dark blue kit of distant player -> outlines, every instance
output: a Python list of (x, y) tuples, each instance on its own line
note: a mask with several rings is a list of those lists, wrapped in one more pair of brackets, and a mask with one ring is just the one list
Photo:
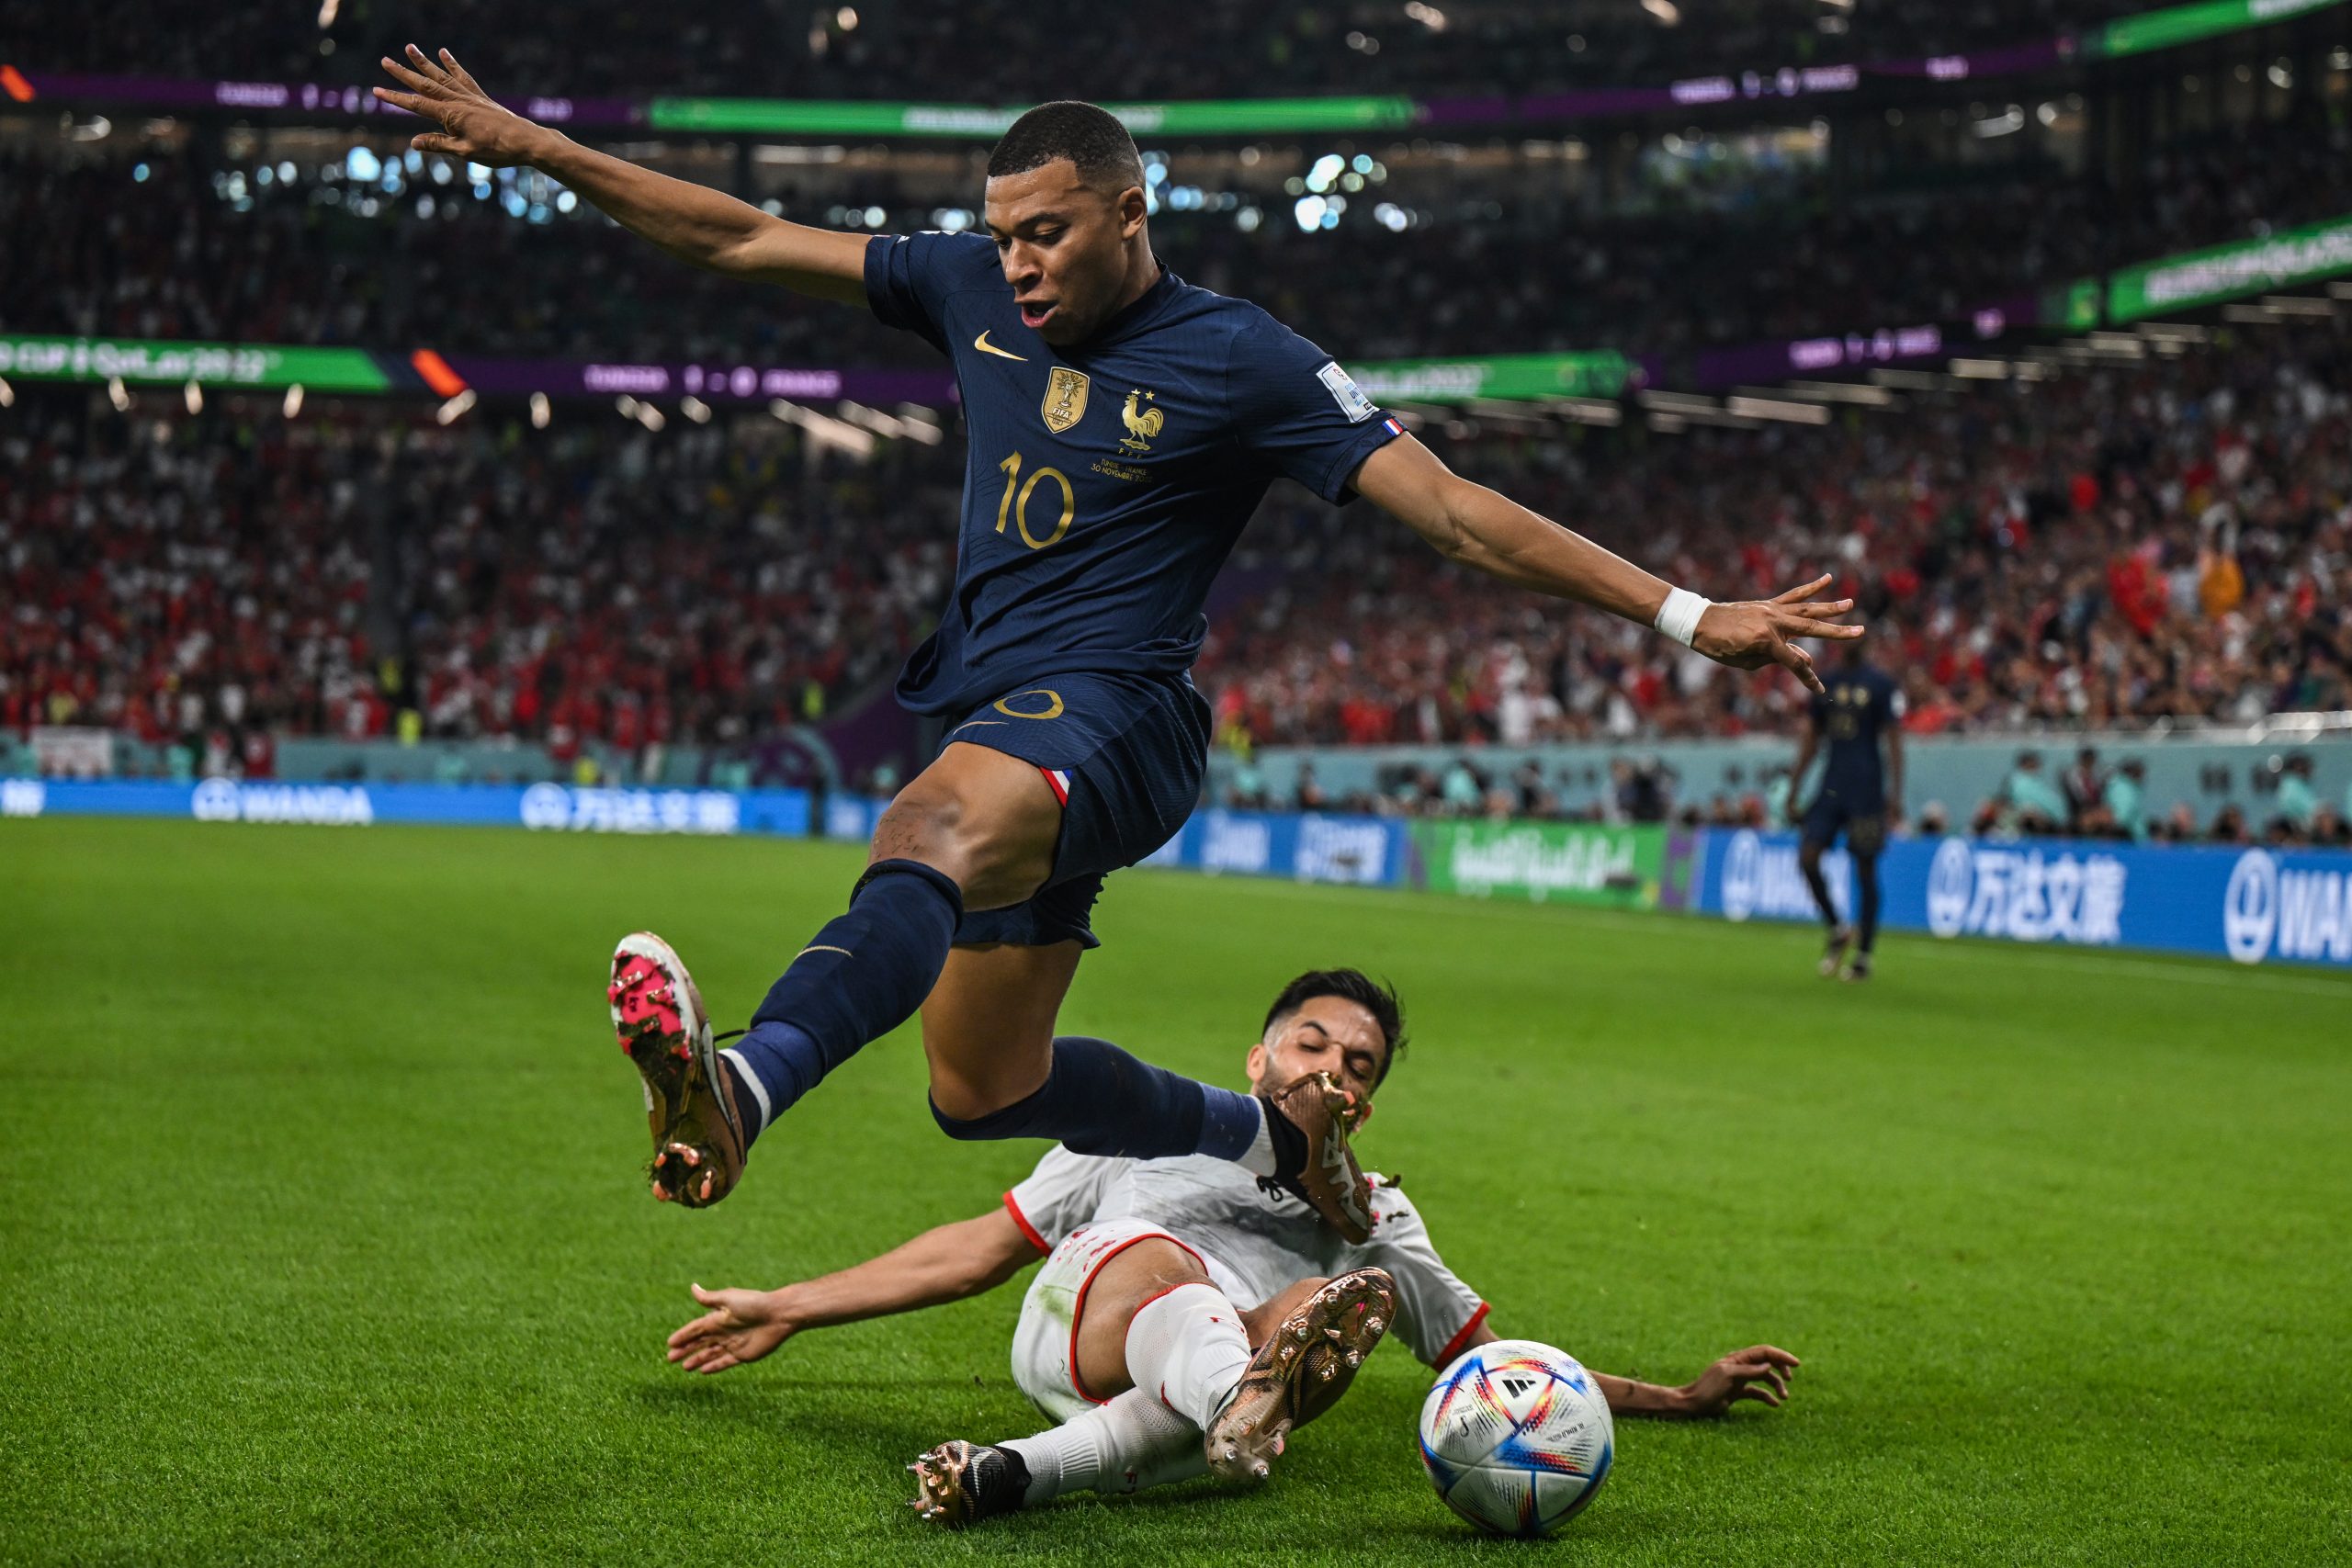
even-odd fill
[(865, 276), (873, 311), (884, 324), (917, 333), (951, 357), (956, 375), (969, 444), (955, 586), (936, 632), (910, 655), (897, 691), (908, 708), (945, 720), (944, 741), (983, 744), (1036, 765), (1066, 807), (1052, 876), (1035, 898), (1011, 908), (966, 914), (956, 942), (1096, 944), (1088, 918), (1105, 873), (1144, 859), (1175, 834), (1198, 800), (1211, 716), (1187, 674), (1202, 646), (1207, 590), (1272, 480), (1284, 475), (1337, 502), (1367, 455), (1401, 433), (1327, 355), (1252, 305), (1191, 286), (1168, 272), (1082, 345), (1057, 351), (1023, 324), (991, 240), (979, 234), (923, 233), (869, 244)]
[(1891, 677), (1871, 667), (1857, 665), (1824, 675), (1825, 692), (1811, 698), (1812, 719), (1825, 745), (1826, 760), (1820, 790), (1804, 817), (1802, 837), (1805, 842), (1828, 845), (1843, 832), (1852, 852), (1875, 855), (1884, 843), (1886, 809), (1882, 734), (1901, 716), (1901, 693)]

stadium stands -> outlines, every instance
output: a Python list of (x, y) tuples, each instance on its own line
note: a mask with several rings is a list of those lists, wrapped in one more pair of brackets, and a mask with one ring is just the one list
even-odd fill
[[(1306, 234), (1282, 214), (1246, 232), (1227, 214), (1165, 212), (1157, 220), (1163, 254), (1191, 281), (1259, 300), (1334, 353), (1359, 359), (1506, 351), (1532, 345), (1655, 352), (1929, 321), (1964, 322), (1975, 308), (2190, 245), (2218, 243), (2352, 207), (2345, 138), (2279, 124), (2183, 142), (2154, 156), (2132, 189), (2055, 180), (1894, 197), (1838, 208), (1589, 220), (1563, 214), (1532, 196), (1476, 222), (1439, 216), (1398, 233), (1370, 224)], [(932, 364), (923, 345), (850, 313), (820, 310), (679, 266), (588, 210), (529, 223), (422, 168), (390, 199), (308, 161), (50, 151), (0, 161), (0, 223), (44, 240), (0, 254), (0, 330), (438, 348), (481, 354), (671, 360), (723, 354), (740, 363)], [(883, 184), (858, 190), (895, 231), (934, 226), (930, 212)], [(815, 196), (794, 209), (821, 222)]]
[(1203, 83), (1250, 82), (1262, 94), (1378, 90), (1475, 96), (1736, 70), (1928, 55), (2039, 41), (2149, 7), (2145, 0), (1883, 0), (1826, 9), (1815, 0), (1690, 0), (1652, 9), (1623, 0), (1509, 0), (1408, 7), (1385, 0), (1168, 7), (1141, 16), (1114, 7), (982, 1), (948, 9), (880, 0), (852, 7), (743, 5), (676, 12), (611, 0), (566, 6), (558, 25), (544, 7), (497, 0), (381, 7), (366, 4), (221, 8), (187, 0), (141, 5), (137, 27), (104, 8), (5, 0), (0, 28), (23, 63), (58, 71), (366, 83), (376, 58), (410, 41), (454, 47), (483, 80), (518, 92), (644, 96), (658, 92), (993, 102), (1071, 95), (1108, 100), (1204, 96)]
[[(269, 733), (725, 745), (873, 698), (934, 609), (950, 564), (960, 448), (884, 441), (873, 461), (812, 457), (797, 433), (759, 412), (672, 419), (663, 432), (561, 403), (544, 430), (510, 401), (436, 423), (427, 404), (43, 389), (20, 381), (0, 415), (0, 728), (82, 721), (232, 756)], [(1906, 394), (1883, 411), (1842, 411), (1824, 428), (1684, 429), (1631, 409), (1618, 432), (1416, 413), (1462, 468), (1721, 598), (1776, 588), (1824, 566), (1882, 626), (1875, 653), (1905, 681), (1915, 733), (2093, 728), (2352, 707), (2352, 346), (2334, 321), (2220, 329), (2211, 345), (2130, 366)], [(1407, 155), (1381, 191), (1410, 211), (1306, 231), (1274, 177), (1234, 178), (1232, 204), (1155, 219), (1162, 254), (1191, 279), (1261, 303), (1350, 360), (1612, 347), (1649, 356), (1670, 388), (1701, 350), (1936, 321), (2165, 254), (2346, 212), (2345, 66), (2324, 91), (2163, 127), (2108, 122), (2111, 145), (1946, 164), (1723, 163), (1711, 185), (1642, 184), (1639, 157), (1574, 181), (1514, 141), (1454, 164)], [(1251, 80), (1255, 91), (1532, 92), (1663, 77), (1760, 59), (1814, 62), (1965, 49), (2052, 36), (2138, 6), (1382, 5), (1193, 7), (1147, 28), (1102, 8), (967, 6), (953, 38), (1001, 38), (1001, 59), (951, 46), (948, 25), (920, 6), (705, 8), (684, 21), (600, 0), (564, 19), (499, 1), (382, 8), (141, 8), (138, 28), (101, 11), (0, 0), (11, 58), (48, 70), (367, 82), (377, 54), (413, 36), (461, 44), (482, 74), (515, 91), (1022, 100), (1042, 92), (1187, 96), (1197, 80)], [(432, 161), (378, 124), (234, 126), (201, 116), (85, 135), (71, 118), (0, 120), (0, 332), (358, 346), (458, 355), (890, 367), (933, 362), (857, 312), (814, 307), (675, 265), (586, 209)], [(1785, 731), (1801, 694), (1789, 681), (1734, 682), (1651, 635), (1494, 591), (1445, 567), (1400, 530), (1279, 490), (1244, 539), (1199, 673), (1227, 747), (1622, 739)], [(973, 147), (900, 160), (762, 165), (747, 145), (666, 146), (694, 174), (795, 214), (896, 231), (977, 206)], [(1100, 75), (1023, 76), (1035, 29)], [(1432, 777), (1426, 803), (1481, 808), (1499, 782)], [(658, 593), (632, 592), (626, 563), (663, 551)]]

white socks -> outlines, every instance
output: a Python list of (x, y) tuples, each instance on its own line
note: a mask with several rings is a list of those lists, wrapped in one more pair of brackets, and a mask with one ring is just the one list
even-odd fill
[(1156, 1298), (1136, 1313), (1128, 1328), (1125, 1347), (1128, 1373), (1136, 1390), (1153, 1396), (1204, 1431), (1231, 1395), (1252, 1356), (1239, 1314), (1223, 1293), (1208, 1284), (1196, 1282), (1180, 1286)]
[(1205, 1473), (1207, 1468), (1200, 1430), (1138, 1387), (1080, 1414), (1060, 1427), (1027, 1438), (1013, 1439), (999, 1445), (1021, 1455), (1032, 1478), (1023, 1503), (1033, 1506), (1080, 1489), (1124, 1494)]
[(1260, 1112), (1259, 1126), (1250, 1147), (1237, 1162), (1256, 1176), (1272, 1178), (1280, 1175), (1267, 1117), (1269, 1113), (1264, 1101), (1251, 1096), (1252, 1101)]

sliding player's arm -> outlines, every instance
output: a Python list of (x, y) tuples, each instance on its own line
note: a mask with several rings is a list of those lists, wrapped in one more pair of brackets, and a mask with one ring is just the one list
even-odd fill
[(527, 165), (543, 172), (672, 255), (691, 265), (752, 280), (775, 283), (813, 297), (850, 303), (865, 303), (864, 258), (869, 236), (816, 229), (786, 221), (723, 193), (653, 172), (576, 143), (561, 133), (519, 116), (492, 100), (446, 49), (436, 62), (411, 44), (405, 64), (385, 57), (381, 65), (406, 90), (375, 87), (376, 97), (435, 122), (439, 129), (413, 137), (413, 147), (494, 167)]
[[(1408, 525), (1444, 556), (1517, 586), (1591, 605), (1645, 625), (1656, 625), (1671, 586), (1647, 571), (1487, 488), (1455, 474), (1419, 441), (1408, 434), (1385, 444), (1365, 458), (1351, 481), (1354, 490)], [(1711, 604), (1702, 614), (1690, 646), (1718, 662), (1749, 671), (1773, 663), (1788, 669), (1815, 693), (1824, 689), (1809, 655), (1795, 638), (1859, 638), (1864, 629), (1833, 622), (1851, 607), (1851, 601), (1812, 601), (1832, 580), (1826, 576), (1766, 601)]]
[[(1613, 1416), (1638, 1415), (1672, 1418), (1702, 1418), (1723, 1416), (1736, 1403), (1747, 1399), (1777, 1407), (1789, 1397), (1788, 1374), (1801, 1365), (1797, 1357), (1775, 1347), (1763, 1344), (1721, 1357), (1691, 1382), (1674, 1388), (1593, 1371)], [(1483, 1321), (1463, 1345), (1464, 1350), (1493, 1342), (1501, 1337)]]
[(983, 1293), (1006, 1280), (1038, 1255), (1004, 1207), (967, 1220), (936, 1227), (873, 1259), (836, 1272), (768, 1292), (740, 1289), (709, 1291), (694, 1284), (693, 1295), (707, 1311), (669, 1336), (668, 1359), (687, 1371), (708, 1374), (764, 1357), (796, 1333), (937, 1305)]

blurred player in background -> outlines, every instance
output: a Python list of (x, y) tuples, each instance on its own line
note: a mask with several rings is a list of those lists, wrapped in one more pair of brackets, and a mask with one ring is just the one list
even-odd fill
[[(1792, 771), (1789, 820), (1801, 823), (1800, 866), (1828, 932), (1819, 973), (1853, 982), (1870, 978), (1881, 903), (1879, 860), (1889, 829), (1901, 819), (1904, 698), (1897, 682), (1849, 649), (1823, 678), (1825, 688), (1812, 698), (1809, 725)], [(1854, 870), (1858, 906), (1855, 924), (1841, 922), (1822, 870), (1822, 855), (1843, 835)], [(1801, 784), (1826, 739), (1826, 759), (1818, 790), (1800, 816)]]
[(732, 1190), (752, 1141), (850, 1055), (921, 1010), (933, 1116), (954, 1138), (1051, 1137), (1080, 1152), (1143, 1156), (1203, 1154), (1235, 1161), (1305, 1199), (1353, 1242), (1368, 1231), (1367, 1188), (1345, 1149), (1345, 1094), (1310, 1081), (1244, 1096), (1156, 1069), (1102, 1040), (1055, 1036), (1055, 1019), (1085, 948), (1104, 874), (1144, 859), (1176, 833), (1200, 796), (1211, 715), (1188, 677), (1204, 637), (1206, 591), (1274, 478), (1289, 476), (1331, 502), (1365, 495), (1452, 558), (1518, 586), (1593, 605), (1650, 626), (1735, 668), (1784, 667), (1820, 688), (1800, 637), (1857, 637), (1844, 602), (1815, 602), (1826, 578), (1767, 601), (1713, 605), (1453, 472), (1374, 404), (1332, 358), (1254, 306), (1183, 284), (1152, 253), (1140, 156), (1118, 119), (1091, 104), (1048, 103), (1020, 117), (990, 153), (982, 231), (885, 237), (820, 231), (583, 147), (494, 103), (446, 50), (435, 62), (412, 44), (379, 97), (436, 122), (414, 148), (496, 166), (535, 166), (682, 261), (870, 310), (930, 343), (954, 363), (970, 445), (955, 586), (935, 634), (911, 655), (898, 687), (906, 706), (947, 723), (947, 744), (884, 813), (847, 912), (810, 938), (760, 1006), (740, 1046), (719, 1054), (684, 964), (660, 939), (640, 932), (616, 953), (608, 995), (616, 1029), (647, 1084), (656, 1196), (706, 1205)]
[[(670, 1337), (670, 1359), (707, 1374), (763, 1357), (794, 1333), (971, 1297), (1002, 1283), (1042, 1253), (1047, 1259), (1028, 1291), (1013, 1337), (1015, 1382), (1056, 1427), (1034, 1437), (987, 1445), (944, 1442), (917, 1460), (918, 1509), (936, 1523), (961, 1525), (1080, 1490), (1130, 1492), (1208, 1472), (1237, 1482), (1261, 1479), (1292, 1429), (1334, 1404), (1372, 1348), (1391, 1327), (1433, 1370), (1495, 1338), (1484, 1301), (1444, 1265), (1419, 1214), (1395, 1184), (1375, 1180), (1370, 1240), (1352, 1245), (1224, 1161), (1193, 1157), (1142, 1162), (1053, 1150), (989, 1213), (932, 1230), (863, 1265), (773, 1292), (693, 1289), (707, 1312)], [(1255, 1086), (1329, 1071), (1354, 1095), (1361, 1125), (1407, 1036), (1396, 995), (1358, 970), (1303, 974), (1276, 998), (1244, 1066)], [(1779, 1405), (1797, 1358), (1768, 1345), (1727, 1355), (1679, 1389), (1595, 1374), (1613, 1413), (1714, 1416), (1742, 1399)]]

